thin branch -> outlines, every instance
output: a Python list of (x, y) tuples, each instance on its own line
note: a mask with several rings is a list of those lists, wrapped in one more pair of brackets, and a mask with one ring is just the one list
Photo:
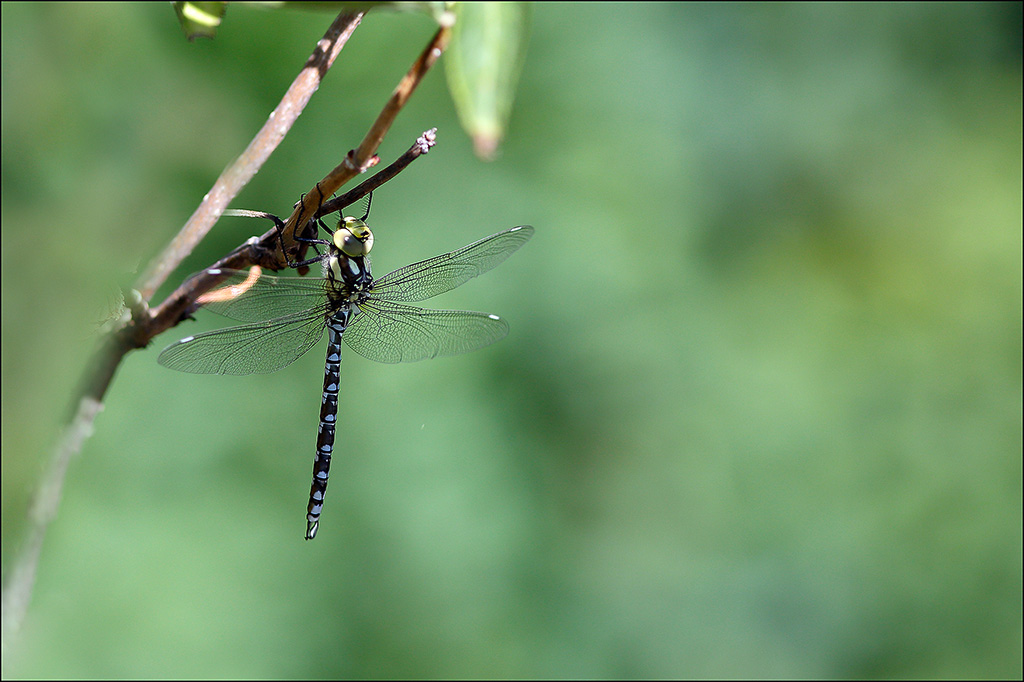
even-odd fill
[[(357, 149), (349, 152), (345, 159), (297, 202), (283, 230), (283, 240), (274, 228), (259, 238), (252, 238), (210, 267), (240, 269), (254, 264), (273, 270), (283, 269), (287, 263), (287, 257), (277, 249), (279, 240), (283, 241), (284, 249), (294, 249), (296, 229), (300, 235), (311, 217), (325, 215), (344, 206), (343, 200), (352, 203), (393, 177), (433, 144), (435, 130), (425, 132), (407, 152), (389, 167), (342, 197), (327, 203), (333, 207), (326, 211), (321, 198), (332, 195), (341, 185), (377, 163), (376, 149), (397, 115), (447, 44), (450, 36), (450, 27), (441, 27), (397, 87)], [(133, 323), (124, 329), (123, 348), (143, 348), (155, 336), (173, 326), (195, 309), (197, 297), (217, 284), (218, 278), (200, 275), (185, 282), (161, 304), (141, 317), (133, 315)], [(303, 245), (295, 250), (301, 255)]]
[[(147, 346), (153, 337), (179, 322), (195, 305), (199, 295), (215, 285), (215, 281), (189, 280), (157, 307), (149, 309), (151, 296), (211, 228), (230, 202), (258, 170), (287, 133), (362, 18), (362, 13), (339, 15), (262, 129), (238, 159), (222, 174), (183, 228), (140, 279), (137, 289), (125, 293), (130, 315), (126, 315), (121, 327), (103, 337), (75, 397), (76, 411), (63, 431), (60, 445), (54, 449), (47, 473), (40, 482), (29, 517), (28, 537), (11, 563), (2, 594), (3, 651), (27, 612), (43, 540), (48, 526), (56, 516), (67, 465), (90, 434), (104, 396), (124, 356), (131, 350)], [(330, 203), (331, 209), (319, 205), (322, 196), (330, 196), (346, 182), (377, 163), (376, 150), (402, 107), (449, 42), (450, 29), (441, 28), (394, 92), (360, 145), (315, 187), (317, 195), (307, 191), (289, 218), (290, 231), (284, 232), (292, 238), (303, 215), (325, 215), (352, 202), (390, 179), (433, 144), (433, 131), (426, 132), (408, 152), (387, 169)], [(277, 251), (277, 232), (272, 230), (259, 239), (251, 239), (217, 263), (221, 267), (237, 268), (258, 264), (274, 269), (282, 269), (285, 256)]]
[(395, 119), (425, 75), (444, 51), (451, 37), (451, 28), (442, 25), (396, 88), (358, 147), (348, 153), (345, 159), (304, 195), (287, 220), (284, 232), (287, 239), (294, 240), (297, 230), (300, 235), (304, 226), (298, 224), (302, 216), (308, 216), (319, 210), (321, 197), (330, 196), (351, 179), (367, 170), (377, 163), (376, 152)]
[(65, 429), (60, 442), (54, 449), (52, 460), (33, 496), (29, 512), (29, 532), (10, 567), (0, 605), (0, 620), (2, 624), (0, 655), (6, 658), (7, 650), (13, 634), (19, 629), (30, 602), (35, 577), (46, 529), (56, 516), (59, 505), (63, 483), (71, 458), (80, 451), (83, 443), (91, 435), (94, 418), (103, 409), (100, 402), (86, 398), (80, 401), (78, 412)]
[[(129, 312), (120, 328), (104, 336), (76, 395), (77, 409), (67, 426), (34, 498), (26, 541), (12, 560), (2, 594), (3, 650), (7, 649), (10, 635), (17, 630), (27, 611), (45, 533), (57, 513), (65, 472), (72, 456), (80, 451), (102, 406), (102, 401), (124, 356), (133, 349), (146, 347), (153, 337), (182, 320), (201, 293), (215, 283), (188, 282), (152, 311), (147, 305), (155, 291), (210, 229), (239, 191), (250, 180), (291, 127), (361, 19), (362, 13), (339, 15), (265, 125), (238, 159), (222, 174), (177, 236), (140, 279), (138, 288), (125, 294)], [(289, 219), (291, 237), (303, 215), (325, 215), (346, 205), (340, 202), (350, 197), (350, 203), (387, 181), (433, 145), (433, 131), (424, 134), (410, 150), (386, 170), (330, 203), (335, 208), (309, 207), (323, 196), (330, 196), (346, 182), (377, 163), (376, 151), (397, 115), (431, 66), (435, 63), (449, 41), (450, 28), (441, 28), (394, 92), (358, 148), (354, 150), (314, 188), (320, 196), (307, 191)], [(248, 241), (219, 262), (224, 268), (260, 264), (279, 270), (283, 265), (272, 235)]]
[(153, 336), (161, 330), (146, 306), (155, 291), (210, 229), (226, 207), (257, 171), (284, 137), (315, 91), (364, 15), (360, 13), (341, 13), (330, 26), (280, 103), (261, 130), (240, 157), (224, 171), (180, 232), (140, 279), (139, 286), (125, 298), (132, 315), (126, 315), (123, 326), (103, 337), (84, 378), (74, 395), (75, 409), (52, 453), (44, 476), (39, 481), (28, 516), (27, 535), (11, 561), (0, 596), (1, 627), (0, 648), (5, 656), (12, 636), (19, 628), (29, 605), (40, 553), (48, 526), (56, 517), (68, 463), (91, 433), (96, 416), (102, 408), (102, 400), (123, 357), (132, 349), (145, 347)]
[(323, 203), (321, 207), (314, 212), (313, 219), (318, 218), (340, 210), (354, 203), (393, 178), (422, 154), (426, 154), (436, 141), (436, 128), (432, 128), (421, 135), (410, 149), (390, 165), (356, 187), (340, 196)]
[(246, 149), (222, 174), (182, 229), (141, 278), (137, 288), (145, 301), (149, 301), (157, 289), (206, 235), (231, 201), (254, 176), (281, 142), (318, 88), (322, 79), (361, 20), (363, 13), (342, 13), (335, 19), (278, 105), (270, 114), (267, 121)]
[[(259, 237), (252, 238), (201, 272), (186, 280), (158, 306), (149, 312), (150, 330), (153, 336), (173, 326), (197, 309), (199, 297), (219, 284), (225, 276), (212, 275), (209, 271), (220, 269), (243, 269), (254, 265), (273, 270), (284, 269), (278, 246), (282, 238), (276, 226)], [(310, 216), (310, 220), (338, 211), (356, 202), (394, 177), (417, 158), (428, 151), (435, 142), (436, 128), (423, 133), (410, 148), (394, 162), (359, 185), (338, 197), (326, 202)]]

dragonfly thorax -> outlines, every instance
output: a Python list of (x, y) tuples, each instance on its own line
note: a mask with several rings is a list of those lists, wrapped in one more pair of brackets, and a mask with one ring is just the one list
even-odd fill
[(366, 293), (373, 283), (369, 260), (362, 257), (351, 257), (339, 252), (331, 252), (324, 261), (324, 275), (326, 280), (332, 284), (335, 292), (341, 294), (341, 298), (347, 300), (356, 300)]

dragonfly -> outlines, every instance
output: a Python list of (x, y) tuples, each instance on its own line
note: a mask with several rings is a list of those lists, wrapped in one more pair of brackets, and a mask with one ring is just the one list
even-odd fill
[[(333, 233), (321, 220), (312, 221), (332, 236), (330, 240), (299, 238), (303, 242), (325, 247), (325, 252), (300, 263), (288, 262), (292, 268), (321, 261), (323, 277), (281, 277), (262, 274), (259, 270), (205, 270), (224, 284), (200, 299), (204, 308), (243, 324), (189, 336), (165, 348), (158, 357), (159, 364), (177, 371), (204, 374), (244, 375), (274, 372), (294, 362), (318, 343), (326, 329), (328, 338), (320, 415), (307, 513), (306, 540), (314, 539), (319, 527), (335, 439), (341, 372), (342, 340), (353, 351), (375, 362), (396, 363), (456, 355), (483, 348), (507, 336), (508, 322), (496, 315), (478, 312), (428, 309), (407, 305), (447, 292), (499, 265), (533, 236), (533, 226), (523, 225), (501, 231), (453, 251), (406, 266), (374, 279), (368, 254), (375, 241), (366, 221), (369, 211), (362, 218), (342, 217)], [(273, 218), (280, 232), (284, 224), (270, 213), (238, 211), (234, 214)]]

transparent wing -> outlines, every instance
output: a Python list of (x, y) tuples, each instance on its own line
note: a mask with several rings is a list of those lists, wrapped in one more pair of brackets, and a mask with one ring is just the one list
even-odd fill
[(530, 225), (523, 225), (497, 233), (454, 251), (398, 269), (376, 280), (370, 290), (370, 294), (377, 302), (382, 300), (405, 302), (420, 301), (448, 291), (485, 272), (500, 264), (532, 237), (534, 230)]
[(326, 324), (326, 316), (321, 312), (309, 310), (267, 321), (236, 326), (187, 337), (165, 348), (157, 358), (160, 364), (171, 369), (190, 373), (244, 375), (276, 371), (290, 364), (316, 344), (321, 337)]
[(220, 273), (227, 275), (217, 287), (203, 295), (200, 300), (205, 300), (202, 307), (229, 318), (245, 322), (256, 322), (298, 314), (307, 311), (312, 315), (314, 309), (322, 312), (326, 306), (327, 294), (324, 280), (320, 278), (279, 277), (246, 270), (221, 269)]
[(431, 310), (371, 299), (360, 305), (361, 311), (343, 334), (343, 339), (352, 350), (371, 360), (384, 363), (412, 362), (430, 358), (455, 355), (476, 350), (504, 338), (508, 332), (508, 324), (497, 316), (479, 312)]

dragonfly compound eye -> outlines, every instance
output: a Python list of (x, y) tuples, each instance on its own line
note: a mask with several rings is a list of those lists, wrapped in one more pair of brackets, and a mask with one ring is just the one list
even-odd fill
[(373, 235), (369, 228), (361, 219), (347, 217), (342, 220), (333, 236), (334, 245), (344, 254), (351, 257), (364, 256), (370, 252), (373, 244)]

